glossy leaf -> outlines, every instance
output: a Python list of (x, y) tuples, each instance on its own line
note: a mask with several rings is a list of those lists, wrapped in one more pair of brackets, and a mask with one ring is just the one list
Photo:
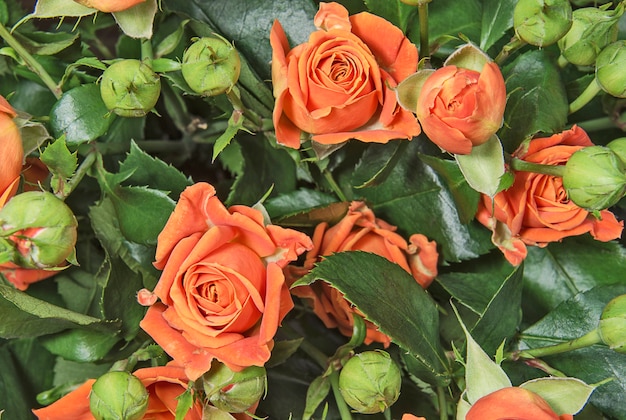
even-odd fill
[(408, 26), (411, 21), (417, 14), (417, 8), (413, 6), (405, 4), (399, 0), (389, 0), (385, 1), (375, 0), (364, 0), (365, 4), (370, 12), (376, 15), (384, 18), (398, 27), (404, 32), (406, 32)]
[(76, 87), (64, 93), (60, 100), (53, 107), (51, 113), (51, 125), (53, 133), (56, 138), (65, 135), (68, 146), (75, 146), (96, 139), (105, 133), (112, 121), (112, 117), (101, 98), (99, 86), (95, 84), (89, 84)]
[(63, 357), (64, 359), (79, 362), (95, 362), (101, 360), (121, 338), (115, 334), (105, 333), (95, 331), (80, 329), (73, 329), (44, 337), (41, 340), (44, 347), (53, 354)]
[[(324, 208), (328, 208), (331, 204), (336, 202), (336, 198), (330, 195), (317, 190), (303, 189), (298, 189), (293, 192), (268, 199), (264, 204), (267, 211), (273, 220), (282, 220), (286, 218), (292, 219), (301, 214), (304, 219), (302, 223), (311, 224), (316, 222), (316, 217), (314, 217), (315, 209), (319, 209), (322, 213)], [(334, 218), (339, 218), (345, 214), (346, 209), (344, 204), (342, 212), (339, 207), (336, 212), (330, 208), (327, 214), (332, 214)], [(288, 223), (293, 225), (292, 221)]]
[[(324, 259), (308, 274), (296, 282), (293, 286), (309, 284), (317, 280), (326, 281), (342, 292), (349, 301), (362, 311), (366, 318), (378, 326), (381, 331), (391, 337), (395, 343), (415, 357), (428, 371), (432, 377), (446, 377), (447, 363), (439, 343), (438, 332), (438, 313), (433, 301), (411, 276), (399, 266), (378, 255), (355, 251), (337, 253)], [(381, 294), (379, 290), (386, 290), (386, 294)], [(369, 273), (365, 277), (362, 273)]]
[(48, 145), (41, 154), (40, 157), (41, 161), (47, 166), (52, 173), (65, 179), (72, 176), (78, 165), (77, 152), (71, 153), (67, 147), (64, 139), (62, 136), (61, 138)]
[(408, 142), (402, 141), (395, 141), (385, 144), (371, 144), (365, 151), (359, 164), (355, 169), (352, 180), (354, 188), (362, 188), (377, 185), (385, 181), (405, 151)]
[[(626, 292), (626, 284), (622, 280), (620, 283), (596, 287), (563, 302), (537, 323), (522, 332), (520, 343), (520, 348), (534, 348), (563, 342), (583, 335), (597, 327), (603, 308), (611, 299)], [(623, 368), (626, 356), (613, 351), (603, 345), (598, 344), (590, 347), (561, 354), (555, 356), (542, 358), (546, 363), (568, 375), (580, 379), (589, 384), (598, 383), (608, 378), (614, 379), (598, 387), (591, 396), (590, 402), (607, 414), (616, 418), (626, 418), (626, 406), (614, 396), (626, 394), (626, 375)]]
[(504, 117), (504, 125), (498, 134), (502, 141), (505, 151), (513, 152), (523, 140), (539, 132), (552, 133), (561, 131), (564, 127), (567, 120), (568, 110), (568, 102), (563, 83), (558, 69), (545, 50), (532, 50), (519, 56), (512, 62), (503, 68), (503, 75), (505, 80), (508, 97)]
[(483, 13), (481, 27), (480, 48), (486, 51), (498, 41), (505, 33), (505, 32), (513, 27), (513, 13), (517, 0), (488, 0), (483, 2)]

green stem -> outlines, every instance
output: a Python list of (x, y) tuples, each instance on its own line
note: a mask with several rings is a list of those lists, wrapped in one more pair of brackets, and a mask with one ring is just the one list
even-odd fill
[(584, 129), (587, 133), (597, 131), (616, 128), (615, 120), (610, 117), (601, 117), (599, 118), (593, 119), (581, 122), (576, 123), (580, 128)]
[(506, 359), (512, 360), (537, 358), (554, 355), (571, 351), (591, 346), (603, 342), (598, 328), (578, 338), (565, 342), (554, 345), (548, 346), (525, 350), (520, 350), (509, 353), (506, 355)]
[(526, 45), (526, 42), (515, 36), (509, 43), (504, 46), (498, 55), (494, 60), (499, 66), (503, 64), (506, 59), (508, 58), (511, 53), (517, 50)]
[(233, 88), (227, 91), (226, 95), (232, 105), (234, 109), (242, 112), (245, 118), (252, 122), (255, 126), (257, 130), (262, 128), (264, 124), (262, 118), (260, 117), (254, 112), (250, 110), (246, 107), (241, 99), (238, 88), (237, 90), (235, 85)]
[(9, 46), (14, 49), (26, 64), (27, 67), (38, 76), (43, 83), (48, 87), (57, 99), (61, 98), (62, 91), (58, 84), (55, 82), (49, 74), (37, 60), (19, 43), (3, 25), (0, 25), (0, 35)]
[(147, 63), (150, 63), (154, 57), (153, 49), (152, 44), (150, 39), (142, 39), (141, 42), (141, 60)]
[(322, 172), (326, 180), (329, 184), (331, 188), (335, 193), (340, 200), (344, 202), (348, 201), (346, 196), (337, 183), (332, 175), (332, 174), (328, 169), (324, 169)]
[(511, 158), (509, 163), (510, 163), (511, 168), (517, 171), (532, 172), (560, 177), (562, 177), (565, 170), (565, 166), (561, 165), (548, 165), (529, 162), (516, 158)]
[(587, 88), (581, 93), (579, 97), (572, 102), (569, 107), (569, 115), (579, 110), (592, 100), (601, 90), (601, 88), (595, 77), (594, 78)]
[(420, 32), (420, 48), (419, 53), (421, 58), (427, 58), (430, 56), (429, 43), (428, 11), (428, 4), (430, 0), (426, 1), (420, 1), (418, 4), (418, 12)]
[(447, 402), (444, 388), (440, 386), (436, 387), (437, 393), (440, 420), (447, 420), (448, 418), (447, 406)]
[(73, 190), (77, 187), (80, 182), (88, 172), (96, 160), (98, 153), (96, 149), (92, 149), (85, 157), (83, 161), (77, 169), (71, 179), (66, 183), (65, 188), (60, 189), (56, 194), (56, 196), (63, 200), (69, 196)]

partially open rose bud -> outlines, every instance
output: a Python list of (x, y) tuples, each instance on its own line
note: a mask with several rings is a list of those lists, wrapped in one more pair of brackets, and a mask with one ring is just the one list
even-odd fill
[(203, 385), (207, 398), (211, 404), (221, 410), (231, 413), (241, 413), (250, 409), (254, 404), (258, 402), (265, 392), (266, 386), (266, 370), (262, 367), (252, 366), (236, 373), (220, 362), (214, 361), (210, 370), (203, 375)]
[(540, 47), (550, 45), (556, 42), (567, 33), (572, 24), (572, 9), (568, 0), (519, 0), (516, 5), (513, 18), (515, 31), (519, 38), (528, 43)]
[(0, 236), (13, 245), (15, 250), (12, 262), (20, 266), (28, 268), (53, 268), (64, 264), (66, 260), (74, 260), (74, 249), (77, 237), (77, 221), (71, 209), (61, 200), (51, 193), (40, 191), (29, 191), (14, 196), (0, 211)]
[(93, 385), (89, 398), (89, 403), (90, 411), (97, 420), (137, 420), (142, 419), (148, 407), (149, 395), (145, 387), (139, 378), (125, 371), (110, 371), (99, 377)]
[(371, 414), (382, 412), (395, 403), (399, 396), (401, 385), (401, 371), (386, 351), (375, 350), (377, 351), (367, 351), (357, 354), (348, 360), (340, 372), (339, 381), (340, 392), (347, 404), (352, 408), (360, 413)]
[(114, 63), (104, 71), (100, 85), (101, 96), (107, 108), (116, 114), (125, 117), (143, 117), (154, 108), (160, 95), (161, 84), (159, 76), (152, 70), (150, 66), (142, 61), (134, 59), (126, 59)]
[(624, 11), (624, 8), (621, 3), (615, 10), (605, 10), (595, 7), (590, 7), (578, 9), (573, 11), (573, 21), (570, 29), (565, 36), (558, 41), (558, 45), (564, 58), (571, 63), (577, 65), (586, 66), (593, 65), (599, 52), (607, 45), (617, 40), (618, 32), (618, 22)]
[(599, 54), (596, 61), (596, 79), (601, 88), (606, 92), (613, 96), (621, 98), (626, 98), (626, 72), (623, 71), (626, 66), (626, 40), (619, 40), (605, 47)]
[(613, 299), (607, 304), (602, 313), (599, 328), (602, 341), (612, 349), (620, 353), (626, 354), (626, 295), (622, 295)]
[(233, 45), (224, 38), (215, 36), (199, 38), (183, 53), (182, 74), (189, 87), (195, 92), (205, 96), (214, 96), (230, 91), (239, 78), (241, 64), (239, 54)]
[(626, 193), (626, 165), (610, 148), (602, 146), (589, 146), (581, 149), (572, 154), (565, 166), (563, 177), (563, 185), (567, 192), (569, 198), (578, 206), (590, 211), (607, 209), (617, 203)]

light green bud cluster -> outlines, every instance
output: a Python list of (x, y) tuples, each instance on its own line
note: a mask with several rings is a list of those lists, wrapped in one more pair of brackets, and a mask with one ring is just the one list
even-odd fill
[(601, 337), (603, 342), (612, 349), (620, 353), (626, 353), (626, 295), (622, 295), (613, 299), (607, 304), (602, 313), (599, 328)]
[(541, 47), (550, 45), (555, 43), (567, 33), (572, 24), (572, 8), (569, 0), (519, 0), (516, 5), (513, 18), (515, 32), (520, 39), (532, 45)]
[(239, 372), (234, 372), (225, 365), (219, 362), (213, 362), (211, 369), (203, 375), (203, 387), (207, 398), (210, 403), (217, 408), (229, 413), (241, 413), (250, 409), (254, 404), (258, 402), (265, 392), (267, 379), (266, 376), (266, 371), (264, 367), (251, 366)]
[(193, 91), (204, 96), (215, 96), (230, 91), (239, 78), (241, 66), (239, 54), (233, 45), (222, 37), (205, 37), (197, 39), (183, 54), (182, 73), (186, 82)]
[(626, 68), (626, 40), (620, 40), (610, 44), (601, 51), (598, 56), (596, 62), (596, 79), (601, 88), (606, 92), (613, 96), (620, 98), (626, 98), (626, 71), (623, 70)]
[(126, 59), (114, 63), (105, 70), (102, 76), (100, 84), (101, 96), (107, 108), (116, 114), (125, 117), (143, 117), (154, 108), (160, 95), (161, 86), (160, 77), (153, 71), (149, 65), (142, 61), (134, 59)]
[(96, 420), (138, 420), (142, 419), (148, 407), (149, 397), (148, 392), (140, 379), (130, 373), (123, 371), (110, 371), (99, 377), (93, 385), (89, 400), (90, 410)]

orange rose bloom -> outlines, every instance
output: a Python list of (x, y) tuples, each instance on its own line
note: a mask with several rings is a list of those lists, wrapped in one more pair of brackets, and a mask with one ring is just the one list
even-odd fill
[(472, 405), (466, 416), (466, 420), (504, 420), (508, 419), (525, 420), (572, 420), (573, 416), (569, 414), (557, 415), (552, 409), (547, 402), (538, 395), (528, 390), (517, 387), (507, 387), (494, 392), (481, 398)]
[[(559, 241), (566, 237), (581, 235), (589, 232), (597, 240), (605, 242), (620, 237), (623, 229), (623, 221), (619, 222), (609, 210), (600, 211), (600, 218), (577, 206), (569, 200), (560, 177), (529, 172), (516, 172), (514, 184), (508, 189), (497, 194), (493, 199), (483, 194), (476, 217), (478, 221), (492, 230), (494, 243), (501, 249), (509, 262), (517, 266), (526, 256), (525, 244), (544, 247), (551, 242)], [(531, 140), (527, 146), (522, 146), (512, 155), (528, 162), (552, 165), (564, 165), (574, 152), (584, 147), (593, 145), (585, 131), (575, 125), (571, 129), (547, 138), (538, 138)]]
[[(362, 202), (352, 202), (348, 212), (338, 224), (329, 228), (327, 223), (322, 223), (317, 226), (313, 235), (313, 248), (308, 253), (303, 267), (288, 266), (289, 276), (293, 278), (290, 283), (309, 272), (323, 257), (337, 252), (358, 250), (377, 254), (399, 265), (414, 277), (423, 288), (428, 287), (437, 274), (438, 253), (434, 241), (429, 241), (423, 234), (413, 234), (408, 242), (395, 232), (396, 228), (384, 221), (376, 218), (372, 210)], [(338, 328), (341, 333), (349, 337), (352, 335), (353, 324), (352, 313), (363, 315), (345, 299), (342, 293), (325, 282), (320, 281), (307, 286), (299, 286), (291, 289), (293, 294), (309, 301), (315, 313), (328, 328)], [(391, 338), (379, 331), (374, 324), (365, 320), (367, 329), (365, 343), (379, 342), (386, 346), (391, 342)]]
[[(133, 373), (143, 384), (147, 388), (149, 395), (148, 408), (144, 416), (145, 419), (174, 420), (176, 407), (178, 402), (176, 398), (186, 391), (189, 380), (185, 375), (182, 367), (170, 365), (139, 369)], [(50, 405), (33, 411), (39, 420), (95, 420), (89, 409), (89, 396), (95, 379), (90, 379), (73, 391)], [(198, 398), (183, 419), (187, 420), (201, 420), (203, 411), (202, 402)], [(246, 416), (239, 419), (250, 419)]]
[(493, 61), (484, 66), (482, 72), (461, 68), (452, 65), (439, 68), (427, 78), (420, 92), (417, 104), (416, 114), (424, 132), (434, 143), (447, 152), (457, 154), (470, 154), (472, 147), (485, 143), (502, 125), (506, 99), (506, 89), (503, 77), (498, 66)]
[(412, 414), (407, 413), (402, 415), (402, 420), (426, 420), (426, 418), (424, 417), (418, 417)]
[(113, 12), (117, 12), (125, 10), (130, 8), (138, 4), (145, 2), (147, 0), (73, 0), (76, 2), (84, 6), (108, 13)]
[(0, 96), (0, 143), (2, 147), (2, 152), (0, 155), (0, 208), (16, 193), (19, 183), (20, 175), (24, 158), (24, 154), (21, 137), (19, 129), (13, 120), (17, 114), (4, 97)]
[(401, 30), (382, 18), (366, 12), (348, 16), (348, 11), (339, 3), (320, 3), (320, 8), (314, 20), (317, 30), (311, 34), (307, 42), (290, 50), (287, 38), (279, 22), (275, 22), (270, 32), (270, 40), (273, 51), (272, 60), (272, 78), (274, 93), (276, 99), (273, 118), (278, 143), (293, 148), (300, 148), (301, 132), (311, 133), (314, 141), (324, 144), (339, 144), (353, 138), (366, 142), (385, 143), (392, 139), (410, 139), (421, 131), (414, 115), (399, 106), (392, 88), (417, 70), (418, 50), (404, 35)]
[(269, 358), (278, 326), (293, 304), (282, 270), (286, 265), (312, 246), (311, 241), (305, 234), (273, 225), (265, 225), (261, 212), (246, 206), (232, 206), (227, 210), (215, 194), (215, 189), (207, 183), (199, 183), (187, 188), (183, 193), (173, 213), (158, 238), (155, 267), (164, 270), (153, 293), (161, 300), (156, 303), (144, 292), (139, 295), (140, 303), (151, 305), (140, 325), (178, 364), (183, 366), (188, 377), (193, 381), (209, 370), (213, 358), (217, 358), (231, 369), (237, 371), (249, 366), (262, 366)]

